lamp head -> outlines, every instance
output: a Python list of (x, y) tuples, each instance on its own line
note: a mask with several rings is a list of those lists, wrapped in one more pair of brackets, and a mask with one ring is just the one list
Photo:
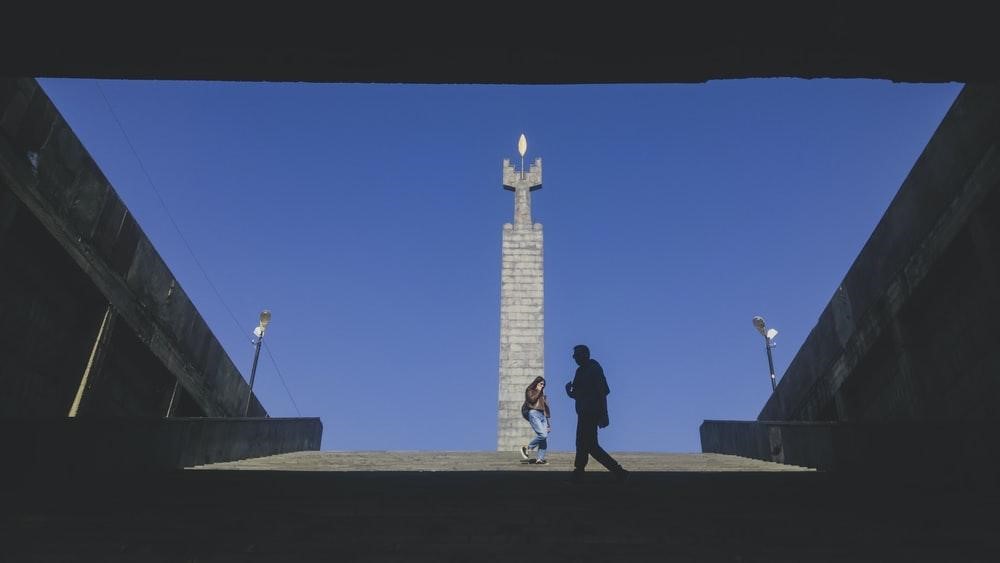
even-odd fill
[(772, 340), (777, 336), (778, 332), (779, 331), (773, 328), (772, 328), (767, 330), (765, 335), (768, 340)]
[(271, 319), (271, 312), (268, 310), (263, 310), (259, 316), (259, 325), (262, 329), (266, 329)]
[(764, 319), (760, 316), (753, 316), (753, 325), (762, 335), (766, 336), (765, 327), (765, 323)]

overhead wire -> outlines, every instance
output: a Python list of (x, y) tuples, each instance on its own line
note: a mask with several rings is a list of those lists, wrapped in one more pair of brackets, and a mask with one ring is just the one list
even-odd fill
[[(98, 80), (93, 81), (138, 164), (149, 185), (163, 209), (172, 226), (177, 233), (194, 262), (219, 301), (227, 312), (241, 334), (247, 334), (215, 285), (211, 280), (206, 270), (198, 259), (192, 247), (174, 219), (164, 199), (157, 188), (113, 107)], [(272, 364), (296, 412), (301, 416), (297, 405), (269, 347), (265, 342), (264, 344)]]

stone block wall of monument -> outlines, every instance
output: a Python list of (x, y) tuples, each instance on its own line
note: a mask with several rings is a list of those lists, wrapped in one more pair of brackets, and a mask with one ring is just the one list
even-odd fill
[(497, 451), (513, 451), (528, 443), (534, 436), (529, 424), (520, 414), (527, 386), (538, 376), (544, 377), (544, 305), (543, 238), (542, 224), (532, 222), (530, 210), (531, 191), (541, 188), (541, 160), (537, 159), (527, 174), (515, 171), (508, 161), (504, 162), (504, 187), (515, 192), (515, 221), (503, 226), (502, 249), (500, 329), (500, 349)]
[(975, 420), (996, 419), (995, 408), (1000, 396), (1000, 235), (1000, 84), (967, 84), (959, 94), (841, 283), (761, 412), (757, 420), (852, 421)]
[(501, 283), (501, 344), (499, 406), (500, 420), (498, 435), (498, 450), (514, 450), (530, 441), (534, 434), (527, 422), (522, 418), (520, 409), (524, 399), (526, 387), (538, 376), (544, 376), (543, 232), (540, 223), (519, 229), (507, 223), (503, 231), (503, 249)]
[[(95, 162), (35, 80), (0, 78), (0, 353), (0, 417), (66, 417), (76, 404), (78, 416), (234, 416), (242, 414), (249, 386)], [(250, 408), (251, 417), (267, 414), (254, 396)]]

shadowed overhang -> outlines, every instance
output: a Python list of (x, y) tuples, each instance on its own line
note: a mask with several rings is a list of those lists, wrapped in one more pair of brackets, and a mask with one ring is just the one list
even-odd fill
[(903, 82), (960, 82), (991, 81), (1000, 78), (1000, 66), (993, 55), (994, 20), (970, 10), (947, 8), (850, 6), (834, 2), (772, 5), (700, 2), (696, 8), (653, 3), (630, 8), (626, 1), (594, 9), (578, 4), (562, 9), (514, 5), (462, 11), (424, 6), (403, 8), (371, 2), (359, 7), (312, 13), (287, 8), (212, 14), (209, 10), (181, 13), (146, 8), (125, 14), (91, 8), (74, 14), (54, 7), (50, 13), (9, 19), (0, 38), (0, 75), (10, 76), (244, 81), (517, 84), (691, 83), (717, 79), (771, 77), (888, 79)]

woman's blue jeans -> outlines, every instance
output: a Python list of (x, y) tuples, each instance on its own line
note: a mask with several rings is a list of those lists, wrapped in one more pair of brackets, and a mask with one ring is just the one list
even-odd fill
[(531, 409), (528, 414), (529, 421), (533, 430), (537, 436), (531, 440), (528, 445), (528, 449), (534, 449), (537, 445), (538, 451), (537, 460), (544, 460), (547, 447), (548, 424), (545, 416), (542, 411)]

